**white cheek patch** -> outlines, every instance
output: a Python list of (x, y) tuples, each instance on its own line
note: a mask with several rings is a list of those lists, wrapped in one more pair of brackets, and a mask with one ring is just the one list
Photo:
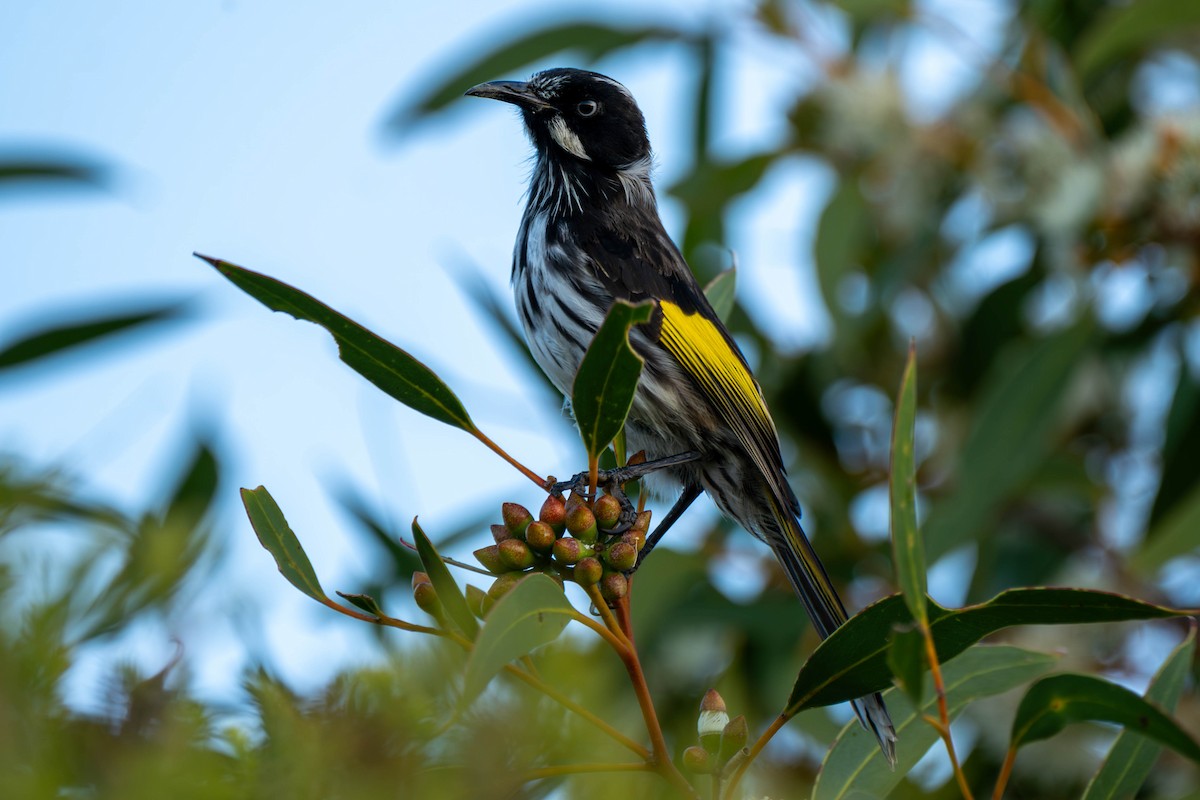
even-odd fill
[(549, 132), (556, 143), (566, 151), (572, 155), (583, 160), (591, 160), (578, 136), (570, 129), (562, 116), (555, 116), (549, 126)]

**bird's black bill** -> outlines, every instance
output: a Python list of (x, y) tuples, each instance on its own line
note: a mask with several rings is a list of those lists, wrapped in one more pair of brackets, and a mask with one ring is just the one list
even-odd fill
[(493, 81), (477, 85), (466, 91), (465, 95), (499, 100), (516, 105), (524, 109), (535, 110), (553, 107), (534, 92), (528, 83), (517, 81)]

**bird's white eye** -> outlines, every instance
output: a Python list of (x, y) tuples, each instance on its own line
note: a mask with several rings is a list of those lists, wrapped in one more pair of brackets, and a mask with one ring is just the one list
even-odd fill
[(577, 106), (577, 113), (583, 117), (590, 117), (596, 114), (599, 110), (599, 105), (596, 101), (589, 99), (580, 102)]

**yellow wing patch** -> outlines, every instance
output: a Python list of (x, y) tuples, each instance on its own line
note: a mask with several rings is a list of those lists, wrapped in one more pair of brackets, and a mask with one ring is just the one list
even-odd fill
[(764, 447), (777, 448), (774, 425), (754, 379), (740, 357), (715, 323), (698, 312), (688, 313), (676, 304), (664, 301), (659, 303), (663, 314), (660, 342), (703, 387), (728, 423), (733, 427), (765, 476), (771, 476), (777, 469), (769, 452), (763, 452)]

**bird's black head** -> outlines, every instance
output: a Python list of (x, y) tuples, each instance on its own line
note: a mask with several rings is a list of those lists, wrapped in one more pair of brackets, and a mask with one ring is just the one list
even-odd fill
[(570, 68), (554, 68), (535, 74), (528, 82), (498, 81), (480, 84), (467, 91), (467, 95), (496, 99), (516, 105), (522, 110), (526, 127), (541, 157), (589, 162), (598, 167), (621, 171), (635, 164), (648, 162), (650, 151), (643, 115), (628, 90), (618, 82), (598, 73)]

